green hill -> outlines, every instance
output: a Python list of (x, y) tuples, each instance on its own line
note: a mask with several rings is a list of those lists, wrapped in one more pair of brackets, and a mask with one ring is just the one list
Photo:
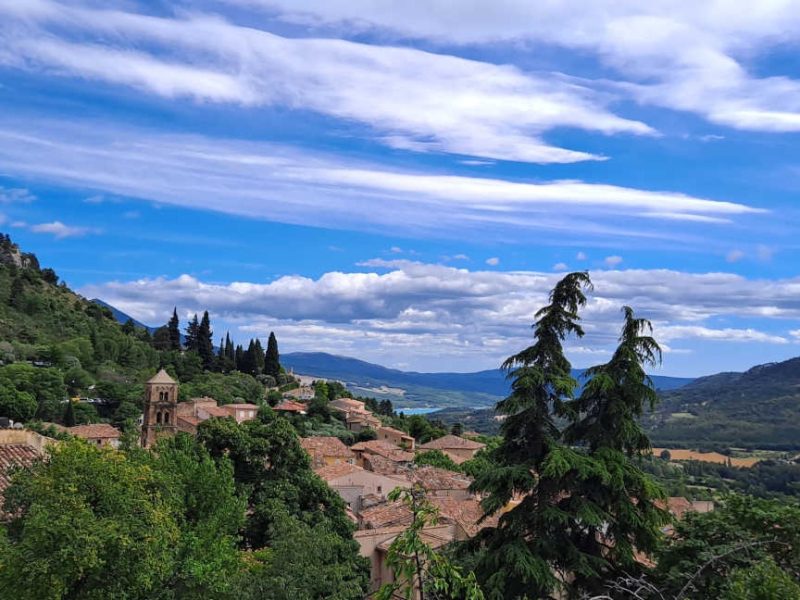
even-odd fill
[(710, 445), (747, 446), (782, 449), (800, 448), (800, 357), (781, 362), (757, 366), (743, 373), (723, 373), (701, 378), (677, 390), (662, 393), (662, 402), (656, 414), (648, 420), (654, 442), (660, 445), (670, 444), (703, 443)]
[(181, 383), (181, 398), (210, 395), (222, 403), (245, 400), (255, 403), (264, 397), (264, 385), (249, 374), (241, 373), (215, 361), (211, 368), (205, 368), (197, 352), (165, 348), (162, 342), (146, 328), (131, 323), (119, 324), (110, 309), (80, 296), (61, 283), (53, 269), (41, 268), (35, 255), (23, 252), (7, 235), (0, 234), (0, 417), (8, 417), (16, 421), (38, 420), (60, 422), (65, 418), (66, 408), (65, 399), (69, 397), (88, 397), (94, 402), (75, 404), (77, 423), (106, 420), (121, 426), (139, 414), (143, 393), (142, 383), (160, 366), (165, 366)]

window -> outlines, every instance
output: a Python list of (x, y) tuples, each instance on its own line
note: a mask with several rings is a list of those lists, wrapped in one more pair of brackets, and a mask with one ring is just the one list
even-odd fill
[(164, 392), (163, 396), (163, 400), (165, 401), (169, 401), (169, 392)]
[(162, 422), (162, 414), (160, 411), (156, 413), (156, 422), (157, 424), (161, 424)]
[(163, 401), (164, 399), (164, 395), (163, 391), (160, 391), (159, 394), (159, 401)]
[(377, 486), (377, 491), (378, 493), (382, 493), (382, 486), (378, 485), (380, 486)]
[(164, 420), (165, 424), (169, 424), (170, 420), (170, 413), (166, 412), (164, 414)]

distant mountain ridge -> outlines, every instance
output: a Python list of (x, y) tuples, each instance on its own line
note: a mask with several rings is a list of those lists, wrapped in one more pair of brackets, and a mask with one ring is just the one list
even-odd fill
[[(509, 391), (509, 384), (500, 368), (469, 373), (440, 372), (436, 373), (408, 372), (385, 367), (357, 359), (318, 352), (297, 352), (282, 355), (282, 362), (287, 368), (291, 367), (298, 373), (339, 380), (363, 389), (384, 387), (393, 388), (400, 388), (414, 392), (422, 388), (433, 390), (455, 392), (466, 395), (480, 394), (480, 404), (486, 405), (487, 395), (491, 402), (506, 396)], [(653, 376), (657, 388), (665, 390), (678, 388), (694, 380), (693, 379), (660, 376)], [(583, 376), (584, 370), (576, 369), (572, 373), (579, 381)]]

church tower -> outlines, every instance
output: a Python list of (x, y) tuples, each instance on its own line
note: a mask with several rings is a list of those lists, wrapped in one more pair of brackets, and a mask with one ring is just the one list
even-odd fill
[(178, 383), (162, 368), (156, 375), (146, 382), (145, 387), (144, 410), (141, 432), (141, 442), (143, 447), (151, 447), (159, 436), (166, 435), (174, 435), (177, 431), (177, 417)]

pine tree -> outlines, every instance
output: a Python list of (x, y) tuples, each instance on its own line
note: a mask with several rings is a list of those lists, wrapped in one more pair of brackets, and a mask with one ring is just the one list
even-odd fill
[(199, 338), (200, 328), (197, 315), (195, 314), (193, 318), (189, 323), (186, 330), (185, 346), (188, 351), (198, 352), (199, 348)]
[(256, 368), (259, 374), (264, 373), (265, 359), (265, 352), (258, 338), (256, 337), (254, 347), (254, 359)]
[(235, 352), (233, 344), (230, 338), (229, 332), (227, 332), (225, 340), (225, 356), (231, 363), (235, 368)]
[(213, 332), (211, 328), (209, 315), (208, 311), (204, 311), (203, 316), (198, 328), (197, 337), (197, 351), (201, 358), (204, 370), (211, 370), (214, 364), (213, 341)]
[(280, 360), (277, 340), (274, 332), (270, 332), (264, 362), (264, 373), (271, 376), (277, 380), (277, 379), (281, 372)]
[(176, 307), (174, 307), (173, 314), (169, 321), (167, 326), (169, 334), (170, 349), (178, 352), (181, 348), (181, 339), (179, 326), (180, 324)]
[(571, 366), (564, 354), (562, 342), (569, 335), (583, 336), (578, 310), (586, 304), (584, 289), (592, 288), (588, 273), (571, 273), (558, 282), (550, 294), (550, 303), (536, 313), (533, 345), (506, 360), (503, 366), (512, 382), (512, 394), (497, 404), (496, 411), (507, 416), (502, 425), (503, 441), (493, 454), (497, 466), (479, 475), (473, 489), (487, 494), (482, 505), (487, 514), (494, 514), (505, 508), (515, 495), (523, 498), (517, 507), (501, 515), (498, 527), (484, 530), (478, 541), (485, 546), (476, 571), (492, 598), (547, 597), (558, 584), (553, 569), (560, 567), (562, 553), (572, 551), (571, 547), (559, 548), (563, 514), (559, 503), (563, 498), (559, 473), (552, 473), (563, 459), (563, 448), (559, 441), (560, 434), (553, 415), (564, 411), (564, 401), (573, 397), (577, 383), (571, 375)]
[(234, 357), (235, 369), (239, 371), (243, 371), (244, 361), (244, 351), (242, 345), (237, 345), (234, 352)]

